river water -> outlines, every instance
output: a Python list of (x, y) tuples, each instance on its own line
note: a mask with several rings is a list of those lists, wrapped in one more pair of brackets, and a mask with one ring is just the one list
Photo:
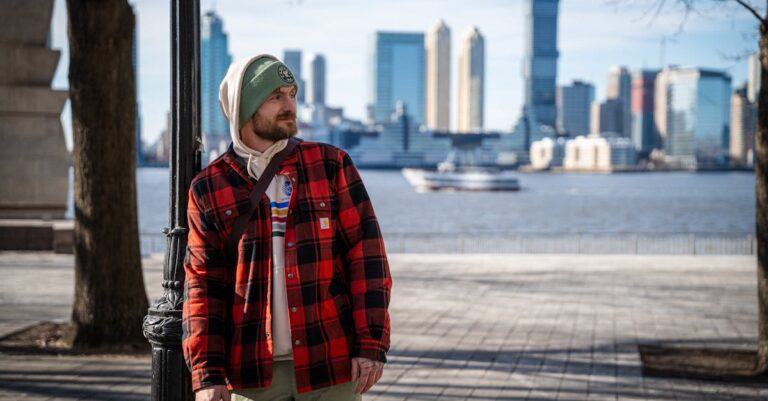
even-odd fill
[[(413, 190), (398, 171), (362, 170), (362, 175), (383, 231), (394, 233), (484, 233), (495, 232), (518, 233), (753, 233), (755, 217), (754, 174), (742, 172), (694, 173), (683, 172), (665, 173), (591, 174), (519, 173), (522, 190), (518, 192), (436, 192), (420, 193)], [(139, 168), (137, 174), (140, 231), (144, 234), (159, 233), (168, 223), (168, 170), (161, 168)]]

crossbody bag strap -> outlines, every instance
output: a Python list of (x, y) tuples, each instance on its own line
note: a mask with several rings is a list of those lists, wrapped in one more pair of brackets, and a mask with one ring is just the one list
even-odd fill
[(300, 141), (292, 137), (288, 141), (285, 148), (276, 154), (270, 161), (257, 181), (255, 186), (251, 193), (249, 198), (250, 212), (240, 214), (235, 221), (231, 232), (227, 241), (227, 251), (228, 257), (236, 263), (237, 259), (237, 247), (240, 240), (251, 217), (258, 206), (262, 197), (277, 171), (282, 162), (293, 150)]

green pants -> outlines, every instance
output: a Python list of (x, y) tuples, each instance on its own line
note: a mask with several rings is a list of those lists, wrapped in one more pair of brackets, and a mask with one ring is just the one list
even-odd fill
[(293, 360), (286, 361), (275, 361), (273, 368), (273, 380), (271, 385), (266, 388), (250, 388), (233, 390), (231, 394), (231, 401), (360, 401), (362, 398), (361, 394), (354, 393), (357, 385), (357, 380), (301, 394), (297, 393), (295, 378)]

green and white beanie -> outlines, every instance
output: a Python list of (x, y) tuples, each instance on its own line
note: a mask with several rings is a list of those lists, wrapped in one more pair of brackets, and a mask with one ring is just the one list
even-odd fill
[(246, 69), (243, 75), (240, 97), (239, 112), (239, 127), (242, 127), (253, 115), (267, 98), (277, 89), (283, 86), (290, 85), (294, 86), (298, 91), (298, 85), (292, 73), (286, 65), (272, 56), (264, 56), (254, 60)]

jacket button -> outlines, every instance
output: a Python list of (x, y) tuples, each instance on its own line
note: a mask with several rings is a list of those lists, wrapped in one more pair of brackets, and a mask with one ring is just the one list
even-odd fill
[(293, 247), (294, 245), (294, 243), (292, 242), (288, 242), (286, 245), (289, 247)]
[(294, 274), (292, 273), (288, 273), (288, 278), (293, 278), (294, 276)]
[(299, 345), (301, 345), (301, 341), (299, 340), (295, 340), (294, 344), (298, 346)]
[(297, 310), (297, 308), (295, 307), (291, 307), (290, 310), (295, 313)]
[(232, 213), (232, 211), (230, 210), (226, 210), (225, 213), (227, 215), (231, 215)]
[(325, 207), (325, 203), (323, 202), (321, 202), (320, 205), (320, 207)]

